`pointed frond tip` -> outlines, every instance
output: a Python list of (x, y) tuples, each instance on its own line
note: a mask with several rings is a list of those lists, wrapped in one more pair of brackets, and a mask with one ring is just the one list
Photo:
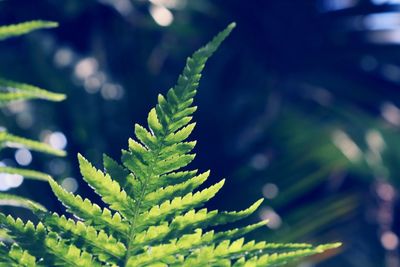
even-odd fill
[(33, 140), (21, 137), (11, 134), (6, 131), (0, 131), (0, 150), (2, 147), (17, 148), (25, 148), (31, 150), (61, 157), (66, 156), (66, 152), (63, 150), (58, 149), (54, 148), (48, 144)]
[(23, 176), (26, 179), (36, 180), (43, 181), (48, 181), (50, 177), (50, 175), (48, 174), (33, 170), (25, 169), (10, 167), (1, 167), (0, 165), (0, 174), (4, 173), (7, 174), (14, 174)]
[(31, 85), (23, 83), (16, 82), (3, 79), (0, 79), (0, 105), (4, 105), (11, 102), (16, 101), (28, 100), (33, 99), (41, 99), (51, 101), (56, 101), (56, 102), (64, 100), (67, 97), (63, 94), (51, 92), (41, 88)]
[[(50, 177), (45, 177), (57, 198), (76, 219), (72, 219), (53, 213), (49, 213), (39, 207), (31, 207), (40, 220), (37, 225), (0, 214), (0, 224), (6, 232), (16, 243), (13, 247), (0, 244), (0, 266), (3, 258), (5, 263), (11, 266), (24, 266), (21, 262), (29, 262), (30, 266), (35, 266), (37, 258), (39, 266), (132, 266), (136, 267), (153, 266), (259, 266), (276, 267), (309, 256), (339, 247), (340, 243), (321, 245), (316, 246), (302, 243), (274, 243), (247, 241), (244, 237), (247, 233), (255, 231), (268, 222), (263, 221), (250, 225), (230, 229), (229, 225), (252, 215), (262, 205), (263, 199), (258, 200), (247, 208), (239, 211), (228, 211), (210, 210), (204, 207), (223, 187), (225, 179), (209, 186), (201, 188), (210, 175), (209, 171), (203, 172), (187, 169), (196, 155), (192, 152), (197, 142), (189, 139), (195, 127), (193, 116), (197, 109), (193, 104), (203, 69), (207, 61), (236, 25), (232, 22), (227, 28), (215, 36), (212, 40), (189, 57), (176, 85), (164, 95), (159, 95), (156, 106), (149, 111), (146, 125), (135, 124), (133, 137), (129, 139), (127, 148), (123, 149), (120, 163), (107, 156), (103, 157), (104, 169), (99, 170), (80, 154), (78, 154), (79, 167), (84, 180), (100, 197), (103, 203), (97, 204), (88, 199), (67, 191)], [(0, 145), (4, 146), (13, 142), (32, 147), (45, 152), (48, 147), (39, 146), (31, 141), (0, 133)], [(217, 231), (221, 225), (228, 225), (227, 230)], [(36, 173), (24, 173), (38, 178), (44, 178)], [(22, 175), (22, 171), (7, 169)]]
[(330, 250), (331, 249), (335, 249), (341, 247), (342, 247), (343, 243), (339, 242), (335, 242), (337, 243), (333, 243), (322, 245), (320, 245), (316, 248), (319, 249), (322, 251)]
[(35, 30), (42, 29), (58, 27), (58, 23), (56, 22), (50, 21), (36, 20), (32, 20), (34, 21), (29, 21), (16, 24), (1, 26), (0, 27), (0, 40), (1, 40), (26, 34)]

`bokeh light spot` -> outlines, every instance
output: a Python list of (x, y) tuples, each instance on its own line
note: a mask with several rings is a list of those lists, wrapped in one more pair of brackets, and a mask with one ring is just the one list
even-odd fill
[(98, 67), (98, 63), (96, 59), (92, 57), (88, 57), (80, 60), (75, 66), (74, 72), (76, 77), (83, 80), (94, 74), (97, 71)]
[(60, 48), (55, 52), (54, 57), (53, 59), (56, 66), (61, 67), (66, 67), (72, 64), (74, 57), (72, 50), (68, 48)]
[(61, 186), (67, 191), (72, 193), (76, 192), (78, 188), (78, 184), (76, 179), (71, 177), (67, 177), (69, 178), (65, 178), (61, 183)]
[(53, 148), (59, 149), (61, 150), (65, 148), (67, 144), (67, 140), (65, 136), (62, 132), (54, 132), (50, 134), (48, 142)]
[(124, 90), (123, 90), (122, 86), (118, 85), (119, 84), (106, 83), (101, 89), (101, 94), (104, 99), (109, 100), (118, 100), (122, 98), (124, 94)]
[(172, 12), (165, 7), (161, 5), (151, 5), (150, 8), (150, 13), (155, 22), (161, 26), (165, 26), (164, 27), (168, 26), (172, 23), (174, 18)]
[(273, 210), (270, 208), (264, 208), (260, 211), (259, 215), (262, 220), (267, 221), (268, 221), (267, 226), (272, 229), (277, 229), (281, 226), (282, 222), (282, 220), (280, 216)]
[(390, 231), (386, 231), (388, 232), (384, 232), (381, 236), (381, 242), (384, 248), (388, 250), (393, 250), (397, 249), (399, 242), (398, 238), (396, 234)]
[(279, 191), (279, 189), (276, 184), (270, 183), (268, 183), (264, 185), (262, 189), (262, 192), (265, 198), (269, 199), (273, 199), (274, 198), (278, 195)]
[(14, 188), (18, 187), (22, 184), (23, 180), (23, 178), (21, 175), (15, 174), (0, 173), (0, 191), (6, 191), (12, 188)]
[(257, 170), (261, 170), (265, 169), (268, 165), (269, 164), (269, 160), (267, 156), (263, 154), (259, 153), (261, 154), (257, 154), (252, 157), (250, 164), (253, 168)]
[(32, 155), (30, 151), (24, 148), (20, 148), (22, 149), (18, 149), (15, 153), (15, 159), (19, 165), (24, 166), (25, 166), (29, 165), (32, 161)]

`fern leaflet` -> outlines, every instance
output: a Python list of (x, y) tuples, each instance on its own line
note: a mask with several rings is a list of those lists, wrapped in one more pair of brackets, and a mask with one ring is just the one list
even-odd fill
[(46, 28), (53, 28), (58, 26), (58, 23), (49, 21), (34, 20), (36, 21), (29, 21), (21, 23), (11, 25), (1, 26), (0, 29), (0, 40), (1, 40), (22, 35), (26, 34), (35, 30)]
[[(35, 99), (42, 99), (52, 101), (61, 101), (65, 99), (65, 95), (51, 92), (31, 85), (15, 82), (0, 78), (0, 107), (16, 101)], [(0, 128), (0, 151), (5, 148), (26, 148), (32, 150), (57, 156), (65, 156), (65, 151), (54, 148), (44, 143), (17, 136), (9, 133), (4, 129)], [(46, 28), (52, 28), (57, 26), (57, 23), (48, 21), (30, 21), (12, 25), (0, 26), (0, 40), (9, 38), (25, 34), (35, 30)], [(26, 178), (35, 180), (48, 181), (49, 175), (37, 171), (11, 167), (1, 166), (0, 169), (0, 174), (22, 175)], [(0, 205), (10, 205), (29, 208), (31, 207), (28, 200), (24, 198), (11, 195), (2, 194), (1, 198)]]
[[(225, 179), (213, 185), (199, 189), (209, 176), (209, 171), (199, 174), (195, 171), (183, 170), (195, 157), (192, 151), (196, 143), (192, 141), (186, 141), (196, 125), (190, 121), (197, 108), (192, 105), (205, 63), (236, 25), (231, 24), (211, 41), (188, 58), (182, 74), (178, 78), (177, 85), (169, 90), (165, 96), (159, 94), (157, 106), (148, 113), (147, 128), (136, 124), (134, 128), (135, 139), (130, 139), (126, 150), (122, 151), (121, 164), (104, 155), (104, 171), (98, 170), (85, 159), (82, 155), (78, 155), (80, 169), (84, 179), (102, 199), (107, 208), (103, 208), (87, 199), (66, 191), (53, 180), (49, 181), (54, 193), (72, 215), (80, 219), (77, 221), (42, 210), (35, 209), (41, 221), (35, 226), (30, 222), (24, 223), (9, 216), (0, 215), (0, 224), (5, 228), (21, 250), (30, 254), (29, 259), (42, 259), (47, 265), (68, 266), (250, 266), (278, 266), (305, 256), (321, 253), (326, 250), (338, 247), (340, 243), (317, 246), (306, 244), (281, 244), (251, 241), (246, 242), (242, 236), (263, 226), (265, 222), (225, 231), (216, 232), (213, 227), (234, 222), (251, 215), (261, 204), (262, 200), (257, 201), (248, 208), (237, 212), (223, 212), (201, 208), (205, 203), (216, 195), (223, 186)], [(4, 255), (13, 248), (6, 245)], [(12, 258), (5, 256), (5, 261), (12, 261)]]

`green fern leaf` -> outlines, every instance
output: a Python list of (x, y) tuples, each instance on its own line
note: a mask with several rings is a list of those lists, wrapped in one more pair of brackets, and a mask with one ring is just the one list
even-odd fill
[(107, 174), (105, 174), (99, 170), (95, 169), (83, 156), (79, 154), (78, 157), (81, 172), (85, 181), (100, 195), (105, 203), (109, 204), (110, 208), (115, 210), (121, 213), (126, 218), (130, 218), (130, 208), (133, 204), (133, 200), (128, 196), (124, 190), (121, 190), (119, 183), (111, 179), (111, 177)]
[(38, 203), (26, 198), (10, 194), (0, 193), (0, 205), (5, 206), (21, 207), (29, 209), (41, 210), (45, 211), (46, 209), (44, 206)]
[(103, 163), (106, 174), (107, 172), (113, 179), (113, 180), (117, 181), (120, 185), (126, 192), (131, 193), (136, 196), (137, 191), (141, 185), (139, 181), (134, 177), (132, 173), (130, 173), (127, 169), (120, 165), (114, 160), (108, 156), (104, 154), (103, 157)]
[[(103, 208), (87, 199), (66, 191), (53, 180), (49, 179), (50, 186), (57, 197), (66, 207), (68, 212), (77, 217), (77, 221), (36, 209), (41, 221), (36, 227), (30, 222), (25, 224), (19, 219), (15, 220), (10, 217), (0, 216), (0, 222), (20, 247), (37, 258), (43, 258), (46, 264), (65, 266), (98, 266), (102, 265), (125, 266), (275, 266), (336, 247), (338, 245), (313, 246), (309, 244), (288, 244), (257, 242), (253, 241), (245, 242), (243, 236), (266, 223), (262, 222), (240, 228), (217, 232), (214, 227), (235, 222), (253, 214), (263, 201), (258, 201), (243, 211), (223, 212), (201, 208), (206, 202), (215, 196), (222, 187), (225, 180), (199, 190), (198, 188), (207, 180), (210, 172), (197, 174), (197, 170), (183, 170), (196, 157), (191, 153), (197, 142), (187, 140), (194, 129), (196, 123), (191, 123), (193, 113), (197, 110), (192, 104), (205, 63), (235, 26), (231, 24), (208, 44), (197, 51), (187, 61), (183, 73), (178, 79), (177, 85), (169, 90), (165, 97), (159, 94), (157, 106), (150, 110), (147, 118), (148, 128), (136, 124), (134, 130), (135, 138), (129, 139), (128, 148), (122, 151), (121, 164), (107, 156), (103, 157), (104, 171), (98, 170), (82, 156), (78, 155), (80, 168), (83, 178), (101, 198), (107, 208)], [(28, 240), (34, 240), (35, 244), (29, 243)]]
[(0, 243), (0, 266), (7, 267), (5, 266), (16, 267), (33, 267), (38, 266), (37, 261), (36, 263), (36, 258), (28, 253), (29, 252), (20, 248), (17, 244), (13, 244), (9, 249), (4, 243)]
[(8, 230), (8, 233), (19, 246), (28, 251), (33, 255), (39, 258), (44, 258), (44, 262), (46, 265), (57, 266), (102, 266), (99, 262), (94, 259), (93, 255), (87, 252), (81, 250), (72, 244), (68, 244), (53, 232), (48, 231), (42, 223), (39, 223), (36, 227), (32, 222), (28, 221), (25, 225), (20, 219), (15, 220), (10, 216), (6, 216), (0, 213), (0, 225)]
[[(0, 107), (14, 101), (33, 99), (43, 99), (51, 101), (60, 101), (65, 99), (65, 95), (50, 92), (46, 90), (30, 85), (2, 79), (0, 79)], [(23, 147), (32, 150), (58, 156), (65, 156), (65, 151), (54, 148), (46, 144), (10, 134), (4, 130), (0, 130), (0, 150), (6, 147), (19, 148)], [(0, 40), (28, 33), (37, 29), (57, 27), (58, 23), (47, 21), (42, 21), (36, 20), (12, 25), (0, 26)], [(0, 173), (17, 174), (24, 176), (26, 178), (47, 181), (49, 177), (47, 174), (31, 170), (20, 169), (8, 167), (0, 167)], [(10, 196), (11, 199), (15, 200), (15, 197)]]
[(8, 132), (4, 131), (0, 131), (0, 149), (6, 147), (15, 148), (19, 148), (23, 147), (31, 150), (40, 152), (57, 156), (64, 156), (66, 155), (65, 151), (53, 148), (50, 145), (28, 139), (10, 134)]
[(6, 216), (0, 213), (0, 225), (8, 231), (8, 235), (24, 249), (29, 251), (32, 255), (37, 256), (42, 256), (44, 252), (44, 243), (46, 236), (46, 230), (43, 224), (39, 223), (36, 227), (30, 220), (26, 223), (22, 222), (19, 218), (15, 220), (10, 216)]
[(163, 175), (160, 176), (157, 180), (151, 181), (149, 182), (148, 186), (148, 190), (151, 192), (160, 188), (167, 186), (172, 186), (186, 181), (195, 177), (198, 171), (197, 170), (194, 170), (190, 171), (185, 171), (173, 172)]
[[(31, 85), (0, 79), (0, 107), (15, 101), (19, 101), (33, 99), (42, 99), (52, 101), (60, 101), (65, 99), (65, 95), (54, 93), (48, 91)], [(5, 147), (19, 148), (23, 147), (28, 149), (58, 156), (65, 156), (65, 151), (56, 149), (46, 144), (13, 135), (4, 130), (0, 130), (0, 150)], [(31, 21), (18, 24), (5, 26), (0, 26), (0, 40), (25, 34), (38, 29), (56, 27), (58, 23), (46, 21)], [(24, 176), (25, 178), (46, 181), (49, 179), (49, 175), (36, 171), (2, 166), (0, 169), (0, 173), (15, 174)], [(9, 205), (28, 208), (44, 208), (39, 204), (31, 202), (23, 198), (7, 194), (2, 194), (1, 197), (0, 205)]]
[[(185, 214), (180, 216), (176, 216), (169, 224), (162, 224), (155, 226), (150, 226), (146, 225), (146, 230), (136, 234), (135, 239), (131, 241), (131, 246), (141, 249), (145, 245), (156, 245), (169, 240), (183, 235), (196, 229), (201, 227), (204, 228), (225, 224), (229, 222), (233, 222), (244, 218), (251, 214), (257, 208), (260, 203), (260, 200), (247, 209), (240, 212), (226, 212), (220, 213), (216, 210), (209, 212), (205, 208), (197, 211), (191, 210)], [(227, 234), (228, 232), (224, 234), (220, 233), (222, 236)], [(138, 227), (138, 229), (145, 228), (145, 227)]]
[(25, 169), (9, 167), (0, 167), (0, 173), (17, 174), (18, 174), (24, 177), (25, 178), (35, 180), (43, 181), (47, 181), (51, 178), (50, 177), (48, 174), (37, 171)]
[(117, 262), (122, 260), (126, 253), (126, 249), (123, 243), (119, 242), (113, 237), (106, 234), (103, 230), (97, 231), (94, 227), (88, 226), (81, 222), (80, 221), (76, 222), (72, 219), (68, 219), (64, 216), (59, 217), (56, 213), (50, 214), (42, 212), (37, 212), (45, 225), (54, 232), (60, 233), (64, 239), (69, 239), (84, 248), (103, 262), (112, 262), (116, 264)]
[(66, 96), (63, 94), (54, 93), (34, 86), (22, 83), (19, 83), (2, 79), (0, 79), (0, 105), (4, 105), (10, 102), (15, 101), (34, 99), (42, 99), (50, 101), (60, 101), (64, 100)]
[(280, 253), (276, 253), (263, 255), (260, 257), (254, 257), (249, 260), (242, 258), (236, 262), (233, 266), (238, 267), (245, 266), (243, 267), (264, 266), (269, 266), (273, 267), (278, 266), (282, 266), (290, 262), (296, 261), (304, 257), (314, 255), (320, 253), (322, 253), (327, 250), (336, 248), (340, 246), (340, 243), (335, 243), (333, 244), (325, 245), (321, 245), (314, 248), (299, 249), (295, 251)]
[(66, 244), (65, 241), (61, 240), (53, 233), (49, 233), (45, 240), (45, 249), (48, 255), (46, 255), (45, 260), (48, 266), (69, 266), (84, 267), (91, 266), (98, 267), (103, 265), (98, 261), (90, 253), (81, 250), (75, 246)]
[(145, 196), (144, 201), (143, 208), (146, 209), (157, 205), (161, 205), (161, 203), (166, 201), (175, 197), (181, 197), (188, 194), (194, 190), (206, 181), (210, 173), (209, 171), (206, 172), (189, 179), (184, 182), (178, 184), (172, 185), (165, 187), (161, 187), (155, 191), (150, 193)]
[(49, 21), (34, 20), (36, 21), (30, 21), (11, 25), (1, 26), (0, 29), (0, 40), (6, 39), (8, 38), (26, 34), (35, 30), (47, 28), (53, 28), (58, 26), (58, 23)]
[(196, 249), (213, 244), (221, 240), (228, 239), (237, 238), (262, 226), (266, 224), (263, 222), (256, 224), (245, 227), (224, 232), (220, 232), (216, 234), (212, 231), (202, 234), (202, 230), (198, 229), (192, 234), (187, 234), (182, 236), (178, 239), (173, 239), (168, 243), (149, 247), (149, 244), (140, 243), (143, 248), (142, 251), (144, 252), (136, 254), (136, 257), (132, 258), (130, 264), (148, 264), (156, 262), (161, 260), (165, 258), (181, 254), (190, 249), (192, 250)]
[(126, 237), (129, 230), (129, 226), (127, 222), (122, 219), (121, 215), (117, 212), (113, 214), (106, 208), (102, 209), (97, 205), (92, 203), (90, 200), (86, 199), (83, 200), (80, 196), (76, 196), (66, 191), (54, 181), (50, 179), (50, 185), (53, 191), (57, 197), (67, 208), (67, 210), (77, 217), (84, 220), (88, 225), (92, 224), (97, 229), (105, 229), (108, 233), (113, 233), (121, 237)]
[(141, 231), (149, 226), (158, 224), (163, 221), (167, 220), (173, 216), (176, 216), (186, 211), (202, 205), (204, 203), (213, 197), (222, 187), (224, 183), (224, 179), (222, 181), (210, 187), (198, 192), (194, 194), (190, 193), (183, 197), (182, 198), (178, 197), (175, 198), (171, 201), (166, 201), (160, 205), (152, 207), (151, 209), (143, 213), (141, 213), (139, 218), (135, 221), (135, 225), (136, 231)]

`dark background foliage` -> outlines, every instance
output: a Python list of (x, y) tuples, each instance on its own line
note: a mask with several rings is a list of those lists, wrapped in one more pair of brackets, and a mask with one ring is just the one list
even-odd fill
[[(209, 208), (230, 209), (242, 208), (264, 195), (267, 199), (257, 215), (248, 220), (270, 219), (270, 226), (256, 233), (256, 237), (276, 242), (325, 242), (342, 241), (345, 245), (341, 251), (311, 259), (299, 266), (316, 266), (393, 267), (400, 266), (398, 248), (399, 220), (397, 190), (400, 185), (399, 171), (400, 79), (399, 53), (400, 35), (400, 2), (392, 0), (347, 0), (293, 1), (287, 0), (263, 1), (115, 0), (55, 1), (8, 0), (0, 2), (0, 21), (2, 25), (37, 19), (55, 20), (61, 24), (58, 29), (41, 31), (0, 43), (0, 72), (2, 77), (22, 81), (67, 94), (69, 99), (60, 103), (31, 102), (14, 104), (1, 110), (0, 123), (13, 133), (59, 145), (66, 136), (68, 157), (60, 159), (34, 153), (29, 167), (49, 172), (65, 186), (91, 198), (97, 198), (82, 181), (77, 168), (76, 155), (79, 151), (100, 168), (102, 152), (118, 159), (121, 148), (127, 147), (127, 138), (133, 134), (133, 122), (143, 123), (158, 94), (173, 86), (186, 58), (231, 21), (237, 21), (238, 27), (211, 60), (206, 68), (197, 99), (198, 111), (195, 119), (198, 123), (193, 138), (198, 140), (196, 165), (200, 170), (212, 169), (212, 182), (228, 176), (227, 184)], [(12, 192), (28, 196), (44, 204), (51, 210), (63, 211), (46, 184), (26, 181)], [(16, 166), (14, 150), (2, 151), (2, 163)], [(25, 211), (13, 211), (22, 216), (30, 216)]]

